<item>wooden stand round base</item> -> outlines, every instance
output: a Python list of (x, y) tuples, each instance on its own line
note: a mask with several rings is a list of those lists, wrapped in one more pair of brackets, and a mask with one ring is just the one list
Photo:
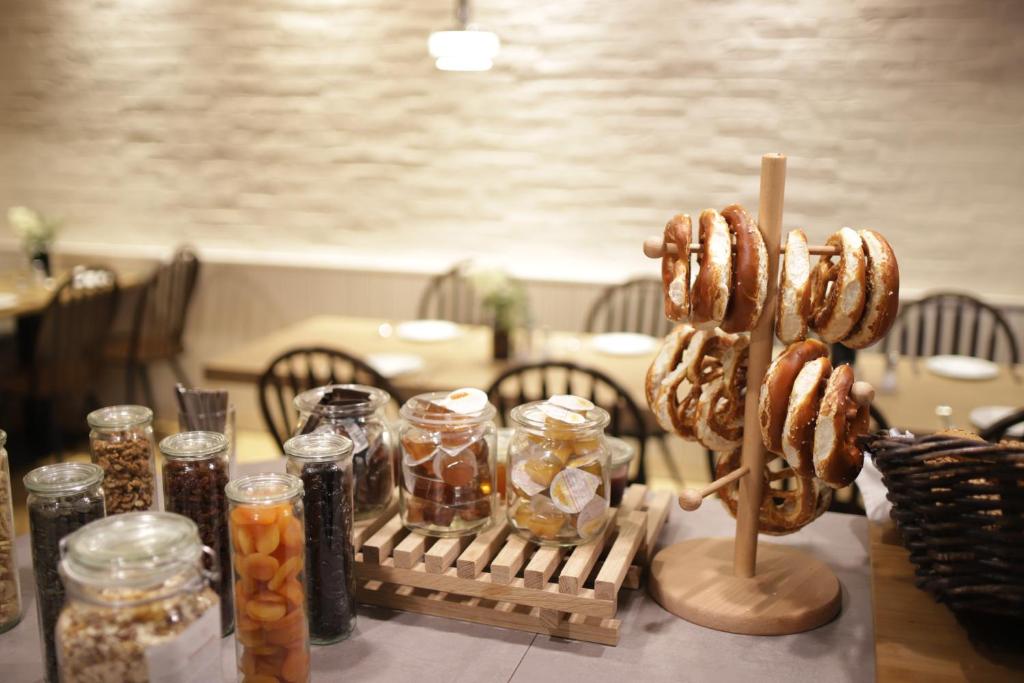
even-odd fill
[(839, 613), (841, 605), (841, 589), (838, 579), (826, 565), (809, 554), (780, 545), (763, 543), (758, 546), (755, 577), (740, 578), (733, 575), (734, 540), (730, 538), (688, 540), (665, 548), (654, 557), (650, 570), (649, 591), (665, 609), (686, 620), (716, 630), (749, 635), (782, 635), (806, 631), (827, 623)]

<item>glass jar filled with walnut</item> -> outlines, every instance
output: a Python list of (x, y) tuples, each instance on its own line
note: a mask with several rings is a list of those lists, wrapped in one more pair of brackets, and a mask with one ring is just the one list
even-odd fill
[(87, 421), (90, 427), (90, 447), (92, 462), (104, 469), (104, 491), (106, 498), (106, 511), (108, 515), (156, 509), (155, 445), (152, 425), (153, 413), (148, 407), (134, 405), (118, 405), (102, 408), (88, 414)]
[(221, 637), (219, 599), (209, 585), (213, 574), (204, 567), (203, 556), (216, 558), (211, 550), (202, 545), (195, 523), (179, 514), (160, 512), (122, 514), (94, 522), (67, 537), (62, 544), (61, 574), (69, 597), (56, 626), (61, 683), (145, 683), (152, 680), (167, 683), (221, 680)]
[(609, 461), (610, 452), (603, 432), (610, 419), (606, 411), (579, 397), (559, 394), (546, 401), (537, 401), (517, 406), (509, 414), (516, 430), (509, 445), (506, 488), (508, 521), (516, 530), (530, 540), (544, 545), (575, 545), (588, 541), (601, 533), (607, 523), (610, 505)]
[(13, 506), (8, 456), (5, 447), (7, 437), (5, 432), (0, 429), (0, 633), (11, 629), (20, 621), (22, 614), (22, 605), (15, 549), (15, 534), (13, 516)]

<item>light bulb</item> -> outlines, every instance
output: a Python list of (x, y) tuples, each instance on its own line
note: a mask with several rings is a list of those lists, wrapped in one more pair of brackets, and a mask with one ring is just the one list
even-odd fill
[(469, 28), (458, 30), (448, 30), (435, 32), (430, 35), (428, 45), (430, 55), (436, 59), (435, 64), (438, 69), (446, 71), (485, 71), (492, 68), (494, 58), (500, 49), (500, 41), (497, 35), (492, 32)]

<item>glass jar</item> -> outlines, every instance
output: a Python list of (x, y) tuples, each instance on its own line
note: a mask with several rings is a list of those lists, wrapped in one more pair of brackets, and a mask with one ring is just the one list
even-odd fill
[(612, 507), (618, 507), (622, 500), (625, 490), (628, 486), (629, 470), (630, 464), (636, 453), (634, 446), (620, 438), (612, 436), (606, 437), (610, 451), (610, 503)]
[(347, 438), (327, 433), (294, 436), (283, 445), (287, 458), (287, 472), (301, 479), (304, 491), (303, 497), (305, 518), (306, 570), (308, 594), (317, 598), (308, 602), (310, 640), (316, 644), (328, 644), (348, 638), (354, 628), (356, 616), (356, 592), (353, 535), (353, 502), (352, 443)]
[(44, 466), (30, 471), (23, 479), (28, 493), (27, 502), (30, 526), (30, 542), (37, 599), (37, 610), (46, 679), (49, 683), (58, 682), (57, 650), (54, 634), (57, 621), (65, 602), (65, 588), (59, 575), (60, 555), (60, 544), (65, 537), (92, 522), (104, 517), (103, 470), (95, 464), (70, 462)]
[(384, 409), (392, 398), (387, 392), (370, 386), (348, 384), (323, 386), (301, 393), (293, 400), (300, 415), (297, 434), (304, 434), (327, 431), (346, 437), (353, 442), (354, 505), (356, 519), (365, 519), (381, 514), (391, 501), (394, 485), (395, 436), (384, 415)]
[(310, 664), (305, 561), (305, 532), (303, 508), (303, 482), (291, 474), (258, 474), (231, 481), (226, 488), (230, 506), (229, 523), (232, 539), (232, 559), (235, 601), (236, 657), (239, 682), (266, 676), (270, 679), (298, 683), (309, 680)]
[(0, 429), (0, 634), (19, 624), (22, 616), (22, 605), (17, 562), (15, 552), (15, 531), (13, 517), (13, 504), (8, 456), (5, 446), (7, 437), (5, 432)]
[[(400, 440), (402, 463), (400, 486), (401, 519), (406, 527), (431, 536), (448, 537), (475, 533), (491, 523), (496, 504), (496, 430), (493, 420), (496, 410), (481, 390), (460, 390), (452, 393), (436, 392), (421, 394), (407, 401), (401, 408)], [(463, 395), (480, 398), (461, 407), (452, 399)]]
[(196, 523), (202, 543), (213, 550), (219, 564), (224, 570), (212, 585), (220, 598), (221, 626), (225, 636), (233, 630), (234, 618), (231, 583), (227, 570), (230, 565), (230, 544), (227, 525), (227, 501), (225, 489), (229, 479), (229, 441), (223, 433), (203, 431), (192, 431), (172, 435), (163, 439), (159, 446), (163, 456), (162, 477), (164, 510), (186, 516)]
[(578, 545), (600, 534), (608, 520), (610, 452), (603, 431), (609, 421), (608, 413), (582, 399), (567, 396), (586, 409), (570, 410), (550, 402), (538, 401), (517, 406), (509, 413), (516, 430), (509, 446), (507, 477), (507, 517), (513, 527), (530, 541), (546, 545)]
[(67, 588), (68, 599), (56, 626), (61, 683), (143, 683), (151, 680), (169, 683), (221, 680), (220, 614), (218, 597), (208, 585), (212, 575), (204, 567), (204, 554), (216, 564), (214, 552), (202, 545), (195, 523), (181, 515), (165, 512), (138, 512), (110, 517), (91, 523), (62, 541), (60, 572)]
[(111, 515), (126, 512), (151, 510), (157, 508), (155, 480), (155, 446), (152, 426), (153, 412), (147, 407), (135, 405), (119, 405), (103, 408), (89, 413), (87, 421), (91, 429), (89, 437), (92, 462), (102, 467), (105, 473), (104, 488), (107, 515)]

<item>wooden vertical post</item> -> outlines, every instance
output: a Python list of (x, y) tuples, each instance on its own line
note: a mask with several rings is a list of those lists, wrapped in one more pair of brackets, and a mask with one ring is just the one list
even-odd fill
[(764, 238), (768, 255), (768, 284), (764, 312), (751, 334), (747, 376), (742, 453), (742, 466), (747, 467), (750, 474), (740, 479), (733, 570), (736, 577), (749, 578), (755, 575), (757, 553), (759, 509), (764, 486), (765, 450), (760, 436), (758, 407), (760, 388), (772, 355), (781, 238), (786, 166), (786, 157), (782, 154), (767, 154), (762, 157), (758, 223)]

